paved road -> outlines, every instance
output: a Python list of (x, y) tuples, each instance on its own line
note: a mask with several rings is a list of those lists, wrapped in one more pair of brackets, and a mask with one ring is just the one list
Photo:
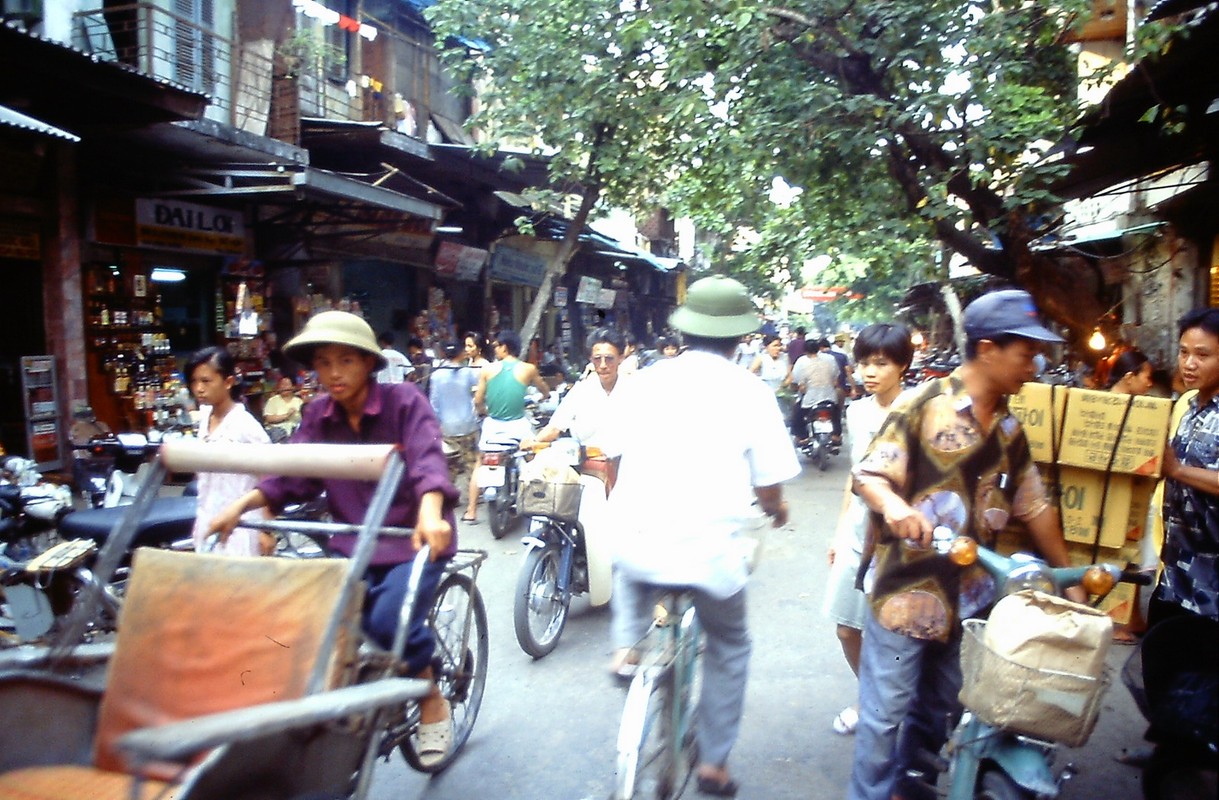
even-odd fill
[[(430, 778), (412, 772), (399, 757), (378, 765), (373, 796), (379, 800), (467, 800), (474, 797), (502, 800), (601, 800), (609, 796), (614, 771), (614, 739), (624, 693), (604, 675), (609, 653), (607, 610), (577, 606), (556, 652), (534, 663), (516, 646), (511, 619), (512, 593), (521, 556), (515, 537), (493, 541), (485, 523), (461, 529), (462, 546), (488, 548), (491, 556), (479, 579), (489, 612), (491, 640), (489, 678), (481, 715), (462, 757), (443, 775)], [(833, 734), (829, 722), (852, 698), (856, 685), (841, 655), (832, 626), (821, 614), (822, 587), (827, 571), (824, 555), (838, 513), (846, 472), (846, 458), (838, 458), (824, 474), (810, 466), (788, 487), (793, 523), (771, 532), (750, 595), (750, 614), (755, 646), (743, 731), (730, 765), (743, 786), (741, 797), (780, 800), (841, 800), (849, 773), (854, 739)], [(1139, 772), (1111, 760), (1118, 749), (1140, 744), (1143, 723), (1120, 682), (1108, 691), (1099, 727), (1086, 748), (1063, 755), (1077, 764), (1080, 774), (1062, 793), (1063, 800), (1137, 800)], [(1116, 669), (1130, 648), (1115, 648), (1109, 663)]]

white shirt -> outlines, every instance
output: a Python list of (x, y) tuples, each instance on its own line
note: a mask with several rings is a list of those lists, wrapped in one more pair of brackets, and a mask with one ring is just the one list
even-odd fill
[(829, 353), (818, 353), (802, 356), (793, 367), (792, 383), (805, 386), (801, 403), (803, 408), (810, 408), (819, 402), (837, 399), (837, 386), (836, 379), (839, 369), (838, 361)]
[[(873, 394), (847, 404), (845, 415), (850, 444), (851, 467), (861, 462), (871, 442), (891, 411), (904, 401), (906, 394), (903, 390), (890, 406), (882, 408)], [(857, 494), (852, 494), (850, 504), (843, 524), (838, 527), (838, 540), (835, 544), (835, 549), (842, 550), (848, 548), (862, 555), (868, 515), (868, 508)]]
[[(601, 385), (599, 378), (594, 374), (577, 382), (563, 398), (552, 416), (549, 425), (561, 431), (569, 430), (572, 436), (587, 446), (603, 447), (603, 440), (602, 430), (611, 412), (611, 394), (606, 392)], [(615, 389), (622, 385), (623, 380), (620, 373)]]
[(756, 519), (753, 488), (780, 484), (801, 471), (774, 393), (758, 378), (721, 356), (692, 350), (656, 364), (615, 389), (611, 415), (604, 434), (606, 453), (622, 455), (617, 482), (609, 500), (610, 525), (615, 534), (615, 565), (635, 580), (667, 585), (693, 585), (723, 598), (743, 589), (747, 580), (746, 550), (734, 535)]
[(392, 348), (384, 348), (381, 352), (388, 362), (386, 367), (377, 373), (377, 382), (383, 384), (403, 383), (406, 377), (413, 369), (407, 357), (402, 353)]

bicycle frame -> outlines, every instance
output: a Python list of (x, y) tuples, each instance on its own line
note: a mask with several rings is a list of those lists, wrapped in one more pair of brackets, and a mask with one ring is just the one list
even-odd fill
[[(653, 760), (660, 760), (661, 784), (657, 797), (678, 797), (693, 770), (687, 773), (681, 787), (676, 786), (680, 758), (691, 735), (695, 717), (693, 690), (698, 677), (700, 628), (690, 593), (685, 591), (669, 591), (657, 607), (664, 609), (641, 641), (649, 643), (641, 655), (640, 664), (629, 688), (618, 738), (619, 775), (616, 797), (620, 800), (633, 799), (640, 769)], [(649, 740), (650, 712), (655, 694), (660, 705), (660, 713), (665, 715), (658, 749), (646, 763), (641, 761), (643, 745)]]

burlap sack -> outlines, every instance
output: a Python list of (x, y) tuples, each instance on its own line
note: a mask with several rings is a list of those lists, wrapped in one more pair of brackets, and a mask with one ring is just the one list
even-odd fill
[(1026, 667), (1098, 678), (1102, 675), (1106, 657), (1112, 640), (1112, 620), (1105, 614), (1095, 609), (1034, 590), (1025, 590), (998, 600), (989, 618), (984, 641), (992, 651), (1008, 660)]
[(962, 678), (961, 702), (986, 723), (1075, 748), (1085, 743), (1095, 724), (1102, 695), (1108, 683), (1103, 664), (1111, 638), (1111, 621), (1104, 615), (1089, 608), (1034, 591), (1026, 591), (1001, 599), (992, 613), (989, 623), (978, 620), (965, 620), (961, 654)]

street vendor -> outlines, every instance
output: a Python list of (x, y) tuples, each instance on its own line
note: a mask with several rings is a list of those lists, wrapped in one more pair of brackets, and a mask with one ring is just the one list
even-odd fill
[[(431, 680), (431, 659), (435, 644), (426, 617), (446, 563), (456, 550), (454, 508), (459, 494), (450, 480), (439, 425), (427, 397), (413, 383), (379, 384), (376, 375), (387, 363), (370, 327), (362, 318), (344, 311), (325, 311), (310, 319), (301, 333), (283, 347), (287, 356), (313, 367), (326, 394), (306, 406), (292, 442), (344, 444), (390, 444), (399, 446), (406, 468), (386, 517), (386, 526), (414, 527), (414, 537), (383, 537), (378, 540), (365, 578), (368, 586), (362, 627), (383, 649), (391, 647), (415, 552), (425, 543), (431, 547), (431, 562), (425, 566), (409, 628), (405, 656), (410, 675)], [(267, 477), (211, 521), (211, 529), (226, 539), (244, 511), (265, 507), (279, 513), (287, 504), (302, 502), (326, 493), (329, 511), (338, 523), (357, 524), (363, 520), (376, 484), (355, 480)], [(448, 705), (433, 683), (432, 692), (420, 702), (419, 754), (425, 766), (441, 762), (451, 745), (452, 732)], [(349, 557), (356, 544), (356, 535), (335, 535), (330, 547)]]

